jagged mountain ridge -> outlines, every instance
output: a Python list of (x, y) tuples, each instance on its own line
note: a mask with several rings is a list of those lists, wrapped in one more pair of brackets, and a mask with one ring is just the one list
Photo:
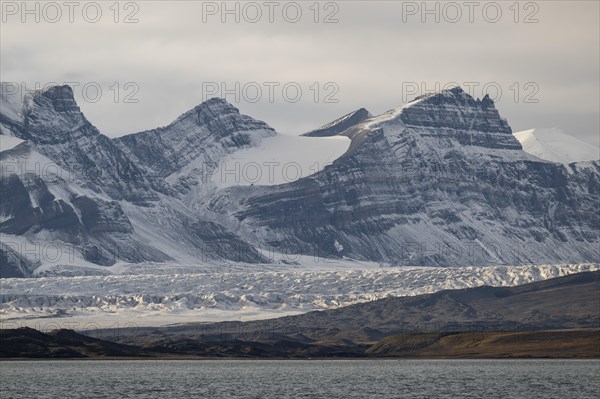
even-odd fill
[[(76, 253), (57, 260), (69, 266), (77, 263), (109, 266), (119, 262), (177, 262), (179, 253), (185, 254), (191, 259), (232, 259), (238, 261), (255, 262), (265, 260), (253, 247), (216, 223), (201, 219), (179, 199), (179, 192), (157, 173), (153, 172), (120, 143), (101, 134), (81, 113), (69, 86), (57, 86), (30, 93), (21, 102), (14, 98), (9, 102), (4, 94), (0, 121), (3, 137), (13, 136), (25, 141), (0, 153), (2, 164), (1, 188), (2, 192), (0, 233), (4, 234), (2, 247), (3, 275), (27, 275), (44, 263), (42, 259), (25, 259), (20, 252), (24, 246), (44, 247), (44, 243), (53, 242)], [(213, 119), (221, 119), (221, 114), (213, 114)], [(215, 150), (214, 158), (218, 159), (219, 150)], [(237, 133), (235, 123), (231, 133)], [(208, 115), (206, 121), (214, 123)]]
[[(290, 183), (274, 186), (231, 187), (220, 191), (204, 178), (206, 165), (216, 165), (225, 155), (259, 144), (277, 133), (265, 123), (246, 116), (224, 100), (212, 99), (190, 110), (165, 127), (111, 139), (101, 134), (80, 112), (69, 87), (61, 86), (33, 94), (20, 109), (13, 102), (0, 113), (1, 132), (27, 141), (1, 154), (3, 164), (20, 158), (45, 157), (62, 169), (59, 177), (2, 174), (3, 192), (1, 234), (42, 242), (52, 239), (93, 248), (89, 255), (82, 251), (84, 261), (104, 265), (114, 264), (116, 247), (124, 243), (137, 249), (119, 261), (133, 262), (162, 261), (179, 262), (178, 251), (186, 254), (188, 260), (205, 259), (207, 242), (222, 246), (216, 255), (211, 248), (209, 258), (251, 262), (267, 261), (255, 248), (274, 248), (280, 252), (313, 254), (325, 257), (342, 256), (400, 264), (448, 265), (598, 261), (598, 217), (593, 206), (599, 192), (599, 163), (564, 166), (542, 161), (525, 153), (489, 97), (474, 99), (458, 87), (422, 97), (377, 117), (362, 108), (321, 128), (319, 135), (345, 135), (352, 140), (348, 151), (324, 170)], [(27, 262), (4, 247), (2, 257), (11, 261), (17, 274)], [(78, 178), (65, 181), (64, 175), (75, 174)], [(446, 244), (460, 244), (460, 253)], [(5, 201), (4, 192), (18, 193)], [(29, 272), (37, 266), (32, 263), (25, 267)], [(535, 243), (535, 254), (526, 248)]]
[(115, 138), (114, 142), (138, 164), (144, 166), (149, 174), (156, 176), (176, 192), (176, 196), (182, 199), (189, 208), (195, 209), (202, 199), (217, 189), (209, 178), (224, 157), (238, 150), (259, 145), (263, 139), (274, 136), (276, 132), (267, 124), (240, 113), (238, 109), (221, 98), (212, 98), (183, 114), (168, 126)]
[[(217, 98), (212, 98), (180, 116), (168, 126), (116, 138), (114, 141), (131, 153), (138, 162), (157, 172), (159, 176), (164, 178), (185, 167), (189, 162), (202, 156), (206, 156), (205, 162), (218, 162), (219, 158), (230, 149), (238, 149), (252, 144), (262, 138), (274, 135), (275, 131), (265, 123), (240, 114), (239, 110), (224, 100)], [(206, 145), (215, 147), (220, 146), (217, 154), (207, 151)]]
[(219, 193), (212, 199), (208, 209), (230, 216), (238, 222), (245, 234), (258, 236), (271, 245), (333, 256), (337, 255), (402, 264), (451, 265), (458, 264), (523, 263), (598, 260), (598, 218), (596, 206), (600, 191), (598, 163), (574, 165), (568, 170), (561, 165), (543, 161), (524, 152), (507, 123), (499, 114), (489, 96), (477, 101), (458, 87), (418, 98), (404, 106), (350, 127), (341, 133), (353, 139), (349, 151), (322, 172), (283, 186), (271, 187), (234, 187)]
[(113, 198), (139, 202), (156, 199), (153, 191), (161, 191), (161, 181), (151, 181), (136, 164), (117, 148), (109, 138), (101, 134), (83, 115), (75, 101), (72, 90), (69, 86), (54, 86), (30, 95), (23, 104), (22, 121), (12, 119), (3, 113), (0, 114), (0, 122), (10, 130), (14, 136), (32, 143), (37, 151), (50, 159), (66, 170), (77, 171), (78, 179), (97, 193), (105, 193)]

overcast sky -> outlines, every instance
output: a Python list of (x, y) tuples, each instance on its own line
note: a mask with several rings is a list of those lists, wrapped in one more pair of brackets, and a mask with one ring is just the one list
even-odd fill
[[(591, 143), (598, 144), (600, 95), (599, 1), (552, 1), (522, 2), (516, 8), (513, 1), (485, 2), (428, 3), (429, 15), (419, 2), (365, 1), (314, 2), (228, 3), (231, 14), (225, 14), (220, 2), (180, 1), (152, 1), (120, 2), (117, 15), (114, 1), (82, 2), (71, 10), (58, 1), (59, 8), (29, 2), (30, 14), (24, 13), (20, 2), (2, 1), (0, 73), (2, 81), (17, 82), (31, 88), (51, 82), (75, 82), (75, 94), (85, 115), (106, 135), (116, 136), (165, 125), (209, 96), (225, 97), (244, 113), (265, 121), (282, 133), (299, 134), (362, 106), (377, 114), (386, 111), (425, 91), (454, 82), (471, 88), (474, 97), (483, 97), (485, 85), (515, 132), (535, 127), (556, 127)], [(36, 6), (39, 12), (39, 22), (35, 21)]]

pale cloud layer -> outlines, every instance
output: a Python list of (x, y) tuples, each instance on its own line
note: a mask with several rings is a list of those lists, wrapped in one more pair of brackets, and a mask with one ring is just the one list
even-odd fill
[[(10, 3), (20, 8), (21, 2), (2, 2), (0, 73), (3, 81), (23, 83), (30, 87), (51, 82), (76, 82), (75, 93), (85, 114), (105, 135), (116, 136), (164, 125), (203, 100), (211, 82), (234, 90), (239, 81), (240, 98), (218, 91), (243, 112), (263, 120), (281, 132), (295, 134), (307, 131), (354, 109), (364, 107), (375, 113), (383, 112), (414, 96), (406, 91), (421, 86), (428, 90), (450, 82), (472, 86), (475, 97), (483, 97), (485, 84), (494, 98), (502, 91), (496, 105), (515, 131), (536, 127), (557, 127), (586, 141), (598, 144), (599, 120), (600, 60), (599, 1), (548, 1), (520, 3), (518, 16), (512, 2), (497, 2), (503, 15), (493, 24), (496, 8), (479, 1), (469, 22), (468, 8), (460, 0), (453, 9), (447, 2), (427, 3), (431, 10), (438, 6), (440, 22), (435, 22), (435, 14), (422, 15), (421, 2), (379, 1), (320, 2), (318, 23), (314, 23), (314, 1), (299, 2), (303, 15), (296, 24), (285, 21), (295, 16), (290, 2), (276, 2), (273, 24), (268, 21), (266, 2), (256, 2), (263, 13), (260, 22), (234, 21), (235, 15), (228, 15), (224, 24), (218, 11), (214, 16), (202, 12), (222, 2), (178, 1), (153, 1), (121, 2), (117, 24), (112, 1), (98, 3), (103, 13), (98, 23), (86, 22), (79, 7), (75, 9), (73, 23), (68, 22), (68, 9), (62, 7), (63, 16), (55, 24), (44, 20), (55, 18), (54, 10), (40, 7), (41, 19), (37, 24), (31, 14), (23, 24), (21, 8), (15, 13)], [(289, 98), (295, 95), (294, 85), (303, 89), (299, 102), (287, 102), (281, 87), (287, 83)], [(93, 103), (95, 82), (102, 88), (102, 96)], [(137, 23), (123, 24), (123, 19), (133, 11)], [(262, 88), (262, 96), (253, 104), (256, 85)], [(275, 84), (273, 102), (269, 101), (268, 84)], [(322, 23), (331, 12), (338, 23)], [(455, 23), (449, 22), (458, 10), (463, 14)], [(254, 10), (246, 7), (246, 18), (254, 18)], [(124, 103), (127, 96), (138, 103)], [(327, 95), (338, 103), (324, 101)], [(88, 98), (82, 91), (87, 84)], [(240, 13), (246, 3), (239, 3)]]

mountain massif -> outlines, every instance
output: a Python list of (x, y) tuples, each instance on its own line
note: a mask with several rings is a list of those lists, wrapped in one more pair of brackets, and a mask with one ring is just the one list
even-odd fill
[[(326, 258), (342, 257), (395, 264), (446, 266), (600, 261), (599, 234), (600, 162), (593, 161), (565, 164), (543, 160), (524, 151), (490, 98), (474, 99), (458, 87), (421, 97), (377, 117), (362, 108), (307, 134), (312, 137), (343, 136), (351, 140), (348, 150), (323, 169), (284, 184), (218, 186), (213, 171), (239, 151), (257, 147), (278, 134), (265, 123), (242, 114), (225, 100), (214, 98), (195, 107), (164, 127), (111, 139), (101, 133), (82, 114), (68, 85), (29, 93), (23, 98), (8, 95), (4, 83), (0, 113), (1, 166), (0, 238), (1, 272), (2, 277), (30, 276), (40, 273), (83, 273), (94, 268), (128, 264), (224, 262), (269, 263), (268, 252), (297, 253)], [(45, 252), (49, 244), (60, 249), (60, 256), (52, 258)]]

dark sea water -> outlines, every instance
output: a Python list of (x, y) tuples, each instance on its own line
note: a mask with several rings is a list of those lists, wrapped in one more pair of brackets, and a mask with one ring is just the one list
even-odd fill
[(0, 363), (1, 398), (254, 398), (261, 399), (278, 398), (557, 398), (600, 398), (600, 360), (405, 360), (259, 361), (218, 360), (212, 361), (153, 361), (33, 361)]

